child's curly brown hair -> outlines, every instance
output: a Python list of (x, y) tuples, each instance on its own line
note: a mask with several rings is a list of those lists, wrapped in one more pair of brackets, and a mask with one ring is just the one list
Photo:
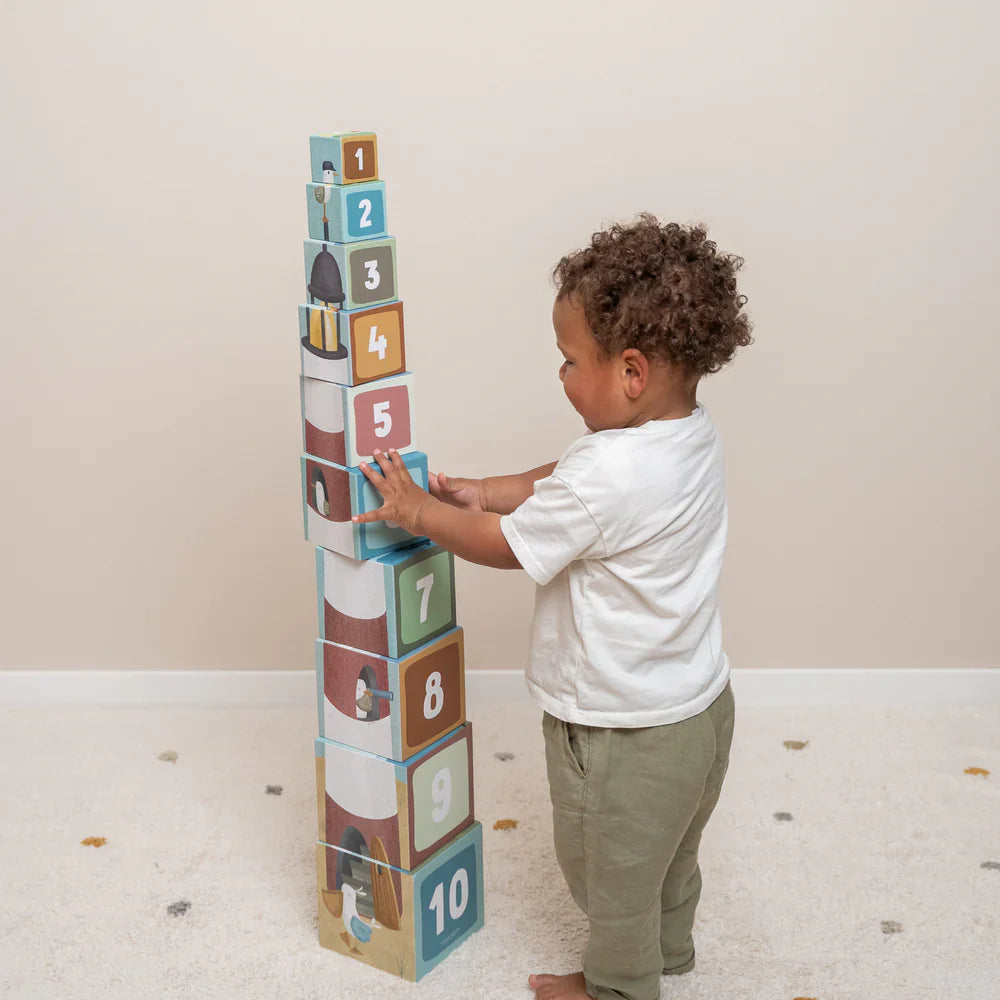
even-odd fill
[(719, 253), (702, 225), (685, 226), (672, 222), (661, 226), (655, 216), (643, 212), (633, 224), (616, 224), (593, 235), (589, 246), (565, 255), (552, 270), (558, 298), (572, 296), (582, 307), (589, 326), (605, 359), (631, 346), (649, 357), (675, 364), (692, 377), (715, 373), (731, 360), (737, 348), (751, 344), (752, 323), (741, 310), (748, 299), (737, 292), (736, 273), (745, 262), (740, 256)]

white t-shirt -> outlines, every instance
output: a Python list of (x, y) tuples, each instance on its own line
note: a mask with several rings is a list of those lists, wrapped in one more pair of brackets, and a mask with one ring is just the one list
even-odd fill
[(708, 412), (699, 404), (689, 417), (649, 422), (637, 427), (600, 431), (583, 437), (569, 447), (550, 476), (535, 482), (533, 496), (499, 522), (509, 545), (537, 587), (526, 682), (539, 707), (565, 721), (597, 726), (632, 728), (678, 722), (702, 712), (723, 691), (729, 678), (729, 663), (723, 650), (717, 592), (727, 535), (727, 513), (721, 440)]

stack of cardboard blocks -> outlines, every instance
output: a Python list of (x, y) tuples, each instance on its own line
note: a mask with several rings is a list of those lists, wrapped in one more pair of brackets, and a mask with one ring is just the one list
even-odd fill
[(419, 979), (483, 924), (482, 828), (474, 818), (471, 726), (466, 722), (463, 631), (455, 622), (454, 562), (451, 553), (388, 522), (352, 523), (352, 515), (380, 508), (382, 499), (357, 466), (379, 450), (397, 449), (416, 482), (428, 488), (427, 456), (415, 447), (412, 376), (405, 367), (403, 305), (397, 296), (395, 239), (387, 235), (385, 185), (378, 177), (376, 135), (357, 132), (310, 136), (311, 181), (307, 186), (309, 238), (304, 244), (308, 302), (299, 307), (304, 451), (301, 464), (306, 539), (316, 543), (319, 631), (316, 649), (319, 737), (315, 742), (319, 830), (317, 849), (320, 944), (412, 981)]

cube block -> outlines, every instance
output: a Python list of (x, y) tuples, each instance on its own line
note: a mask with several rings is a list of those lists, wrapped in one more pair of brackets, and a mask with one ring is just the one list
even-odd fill
[(453, 554), (429, 541), (365, 561), (358, 561), (320, 547), (316, 549), (317, 587), (319, 602), (319, 634), (322, 639), (397, 659), (456, 625), (456, 614)]
[(373, 132), (338, 132), (330, 134), (310, 136), (311, 177), (313, 182), (320, 183), (346, 185), (378, 179), (377, 140)]
[(346, 310), (307, 305), (299, 305), (299, 332), (301, 347), (301, 368), (303, 376), (346, 385), (355, 385), (401, 373), (405, 368), (405, 353), (402, 302), (395, 301), (375, 307), (359, 310)]
[(304, 452), (317, 458), (345, 466), (357, 466), (363, 461), (371, 462), (375, 449), (386, 451), (394, 449), (401, 453), (415, 451), (413, 416), (413, 397), (414, 377), (409, 372), (356, 386), (347, 386), (305, 377), (300, 378)]
[(459, 626), (398, 659), (323, 640), (316, 640), (316, 661), (320, 736), (401, 763), (465, 722), (464, 632)]
[(482, 828), (478, 821), (409, 873), (375, 859), (366, 859), (323, 842), (317, 842), (317, 868), (320, 945), (412, 982), (418, 981), (484, 924)]
[(475, 820), (472, 784), (472, 726), (465, 724), (401, 763), (321, 738), (315, 741), (320, 840), (367, 858), (374, 857), (406, 870), (412, 870)]
[[(302, 455), (301, 463), (304, 527), (306, 539), (325, 548), (357, 560), (367, 560), (423, 540), (423, 536), (415, 536), (393, 522), (381, 521), (360, 524), (352, 522), (352, 516), (381, 508), (383, 499), (358, 468), (326, 462), (309, 455)], [(428, 488), (427, 456), (421, 452), (411, 452), (401, 456), (414, 481), (424, 489)]]
[(310, 240), (304, 241), (305, 275), (310, 304), (356, 309), (394, 300), (397, 296), (395, 238), (384, 237), (379, 239), (345, 243)]
[(310, 238), (330, 242), (343, 243), (386, 236), (386, 216), (385, 185), (381, 180), (346, 186), (309, 183), (306, 187), (308, 229)]

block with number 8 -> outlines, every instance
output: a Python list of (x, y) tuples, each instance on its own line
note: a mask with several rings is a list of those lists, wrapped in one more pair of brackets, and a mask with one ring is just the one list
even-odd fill
[(408, 872), (379, 860), (363, 858), (320, 841), (317, 845), (317, 868), (320, 945), (410, 981), (417, 982), (484, 924), (482, 825), (477, 821), (416, 868)]
[(402, 454), (416, 450), (413, 427), (413, 374), (406, 373), (352, 387), (305, 377), (300, 378), (305, 452), (326, 461), (356, 468), (362, 460), (371, 462), (375, 448), (384, 452), (394, 449)]
[(455, 626), (456, 612), (454, 581), (454, 556), (431, 541), (365, 561), (357, 561), (320, 547), (316, 549), (317, 585), (319, 604), (319, 634), (322, 639), (395, 658), (403, 656), (434, 637)]
[(402, 762), (465, 722), (464, 632), (458, 626), (398, 659), (323, 640), (316, 641), (316, 660), (320, 737)]
[(415, 868), (448, 840), (474, 821), (474, 807), (472, 787), (472, 730), (468, 722), (402, 763), (394, 762), (368, 752), (324, 739), (315, 740), (317, 793), (319, 809), (319, 839), (338, 848), (386, 862), (407, 870)]
[(304, 241), (305, 275), (310, 304), (345, 308), (350, 310), (394, 300), (397, 296), (395, 238), (384, 237), (379, 239), (345, 243), (310, 240)]
[(369, 132), (338, 132), (325, 135), (319, 134), (310, 136), (311, 177), (314, 183), (338, 184), (343, 185), (378, 179), (377, 143), (376, 134)]

